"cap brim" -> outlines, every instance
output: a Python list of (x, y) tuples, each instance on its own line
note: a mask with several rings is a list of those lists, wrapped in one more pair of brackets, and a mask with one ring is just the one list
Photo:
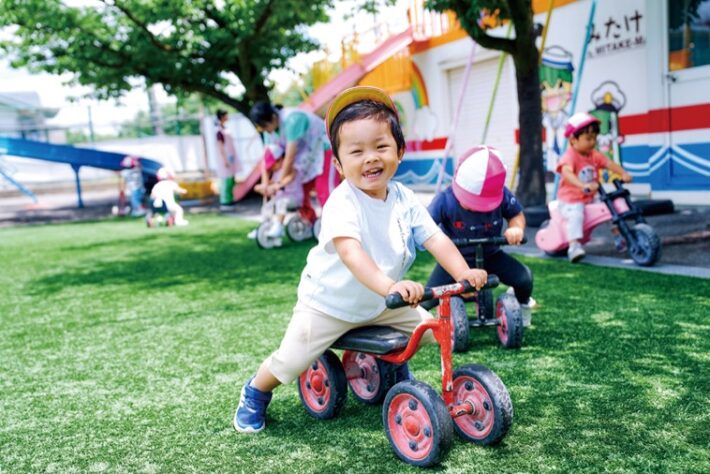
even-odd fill
[(583, 129), (593, 123), (602, 123), (599, 119), (591, 115), (589, 118), (579, 123), (578, 125), (567, 130), (566, 129), (564, 135), (567, 139), (572, 135), (578, 131)]
[(330, 129), (332, 123), (339, 113), (351, 104), (365, 100), (370, 100), (384, 104), (389, 108), (398, 116), (394, 103), (387, 93), (378, 88), (369, 86), (357, 86), (345, 90), (338, 95), (333, 101), (328, 109), (325, 119), (327, 133), (330, 140)]

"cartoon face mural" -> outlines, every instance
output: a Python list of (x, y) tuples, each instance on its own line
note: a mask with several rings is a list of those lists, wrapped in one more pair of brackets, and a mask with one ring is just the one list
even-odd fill
[(571, 98), (573, 76), (572, 53), (559, 46), (552, 46), (544, 50), (542, 57), (542, 63), (540, 67), (540, 78), (543, 119), (543, 124), (546, 134), (546, 167), (548, 171), (554, 171), (557, 163), (563, 151), (561, 148), (564, 142), (564, 128), (568, 115), (565, 110)]
[[(620, 151), (620, 146), (623, 141), (623, 137), (620, 133), (618, 125), (619, 123), (619, 112), (626, 104), (626, 96), (614, 81), (604, 81), (591, 93), (591, 99), (595, 108), (589, 112), (600, 120), (600, 132), (597, 138), (597, 144), (599, 151), (603, 153), (611, 160), (623, 166)], [(601, 177), (604, 182), (608, 182), (620, 177), (605, 171)]]

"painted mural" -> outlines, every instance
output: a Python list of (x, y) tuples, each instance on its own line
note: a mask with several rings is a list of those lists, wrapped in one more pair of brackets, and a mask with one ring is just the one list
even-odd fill
[[(393, 99), (400, 115), (407, 142), (407, 149), (405, 159), (399, 167), (396, 177), (398, 181), (411, 186), (423, 185), (430, 186), (437, 182), (442, 164), (442, 153), (445, 143), (436, 133), (439, 123), (439, 118), (430, 105), (426, 82), (418, 66), (412, 61), (412, 72), (411, 89), (394, 95)], [(443, 178), (443, 182), (449, 182), (452, 175), (452, 165), (449, 160)]]
[[(623, 142), (623, 137), (620, 133), (619, 128), (619, 114), (621, 110), (626, 104), (626, 96), (621, 90), (616, 82), (608, 80), (599, 85), (591, 94), (591, 100), (595, 107), (589, 112), (600, 120), (600, 133), (597, 139), (597, 144), (599, 151), (606, 155), (609, 159), (623, 166), (620, 146)], [(603, 182), (610, 182), (621, 177), (606, 171), (600, 177)]]
[(540, 81), (543, 117), (543, 127), (545, 131), (545, 169), (551, 173), (555, 171), (557, 163), (564, 151), (563, 147), (566, 142), (564, 135), (565, 124), (569, 116), (566, 110), (572, 95), (573, 70), (574, 71), (572, 54), (560, 46), (552, 46), (545, 49), (542, 56), (542, 63), (540, 67)]
[[(570, 110), (573, 91), (578, 89), (575, 111), (589, 111), (601, 120), (600, 150), (631, 173), (639, 191), (684, 200), (688, 203), (707, 202), (707, 192), (710, 188), (710, 95), (710, 0), (691, 2), (632, 0), (598, 0), (587, 51), (583, 77), (580, 77), (580, 56), (584, 49), (585, 27), (591, 14), (590, 1), (568, 2), (554, 10), (540, 69), (541, 101), (543, 113), (545, 164), (550, 178), (566, 143), (563, 132)], [(454, 36), (451, 40), (437, 42), (429, 48), (418, 47), (412, 54), (412, 62), (417, 68), (413, 75), (412, 89), (394, 96), (406, 116), (407, 154), (398, 174), (409, 184), (431, 188), (437, 181), (452, 113), (449, 100), (456, 93), (447, 79), (449, 72), (463, 63), (470, 48), (469, 37)], [(482, 80), (475, 76), (469, 85), (473, 90), (485, 87), (490, 78)], [(514, 144), (518, 124), (510, 114), (510, 142)], [(498, 100), (506, 96), (515, 98), (515, 87), (499, 90)], [(536, 21), (545, 21), (544, 12), (536, 15)]]

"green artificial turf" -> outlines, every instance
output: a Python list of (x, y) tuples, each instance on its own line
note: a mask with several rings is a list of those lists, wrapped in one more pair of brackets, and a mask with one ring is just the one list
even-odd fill
[[(296, 299), (296, 288), (310, 243), (287, 243), (285, 248), (263, 251), (245, 237), (251, 223), (224, 216), (194, 215), (188, 228), (146, 229), (138, 219), (2, 229), (0, 237), (0, 473), (31, 472), (417, 472), (395, 458), (382, 428), (380, 408), (358, 404), (351, 395), (341, 418), (318, 422), (304, 413), (294, 384), (278, 389), (269, 410), (267, 430), (255, 436), (238, 435), (230, 425), (242, 384), (279, 342)], [(514, 406), (514, 425), (500, 446), (479, 447), (456, 440), (438, 470), (449, 472), (710, 472), (710, 320), (710, 281), (525, 258), (535, 275), (535, 297), (540, 304), (520, 350), (501, 349), (492, 329), (474, 331), (470, 352), (455, 355), (454, 364), (481, 363), (494, 370), (508, 387)], [(415, 376), (439, 389), (439, 361), (435, 346), (425, 348), (410, 362)], [(421, 254), (409, 277), (424, 282), (434, 260)]]

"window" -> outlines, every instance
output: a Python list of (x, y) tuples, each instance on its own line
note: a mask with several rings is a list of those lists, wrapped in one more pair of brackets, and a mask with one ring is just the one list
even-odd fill
[(672, 71), (706, 65), (710, 64), (710, 0), (668, 0), (669, 12), (669, 69)]

